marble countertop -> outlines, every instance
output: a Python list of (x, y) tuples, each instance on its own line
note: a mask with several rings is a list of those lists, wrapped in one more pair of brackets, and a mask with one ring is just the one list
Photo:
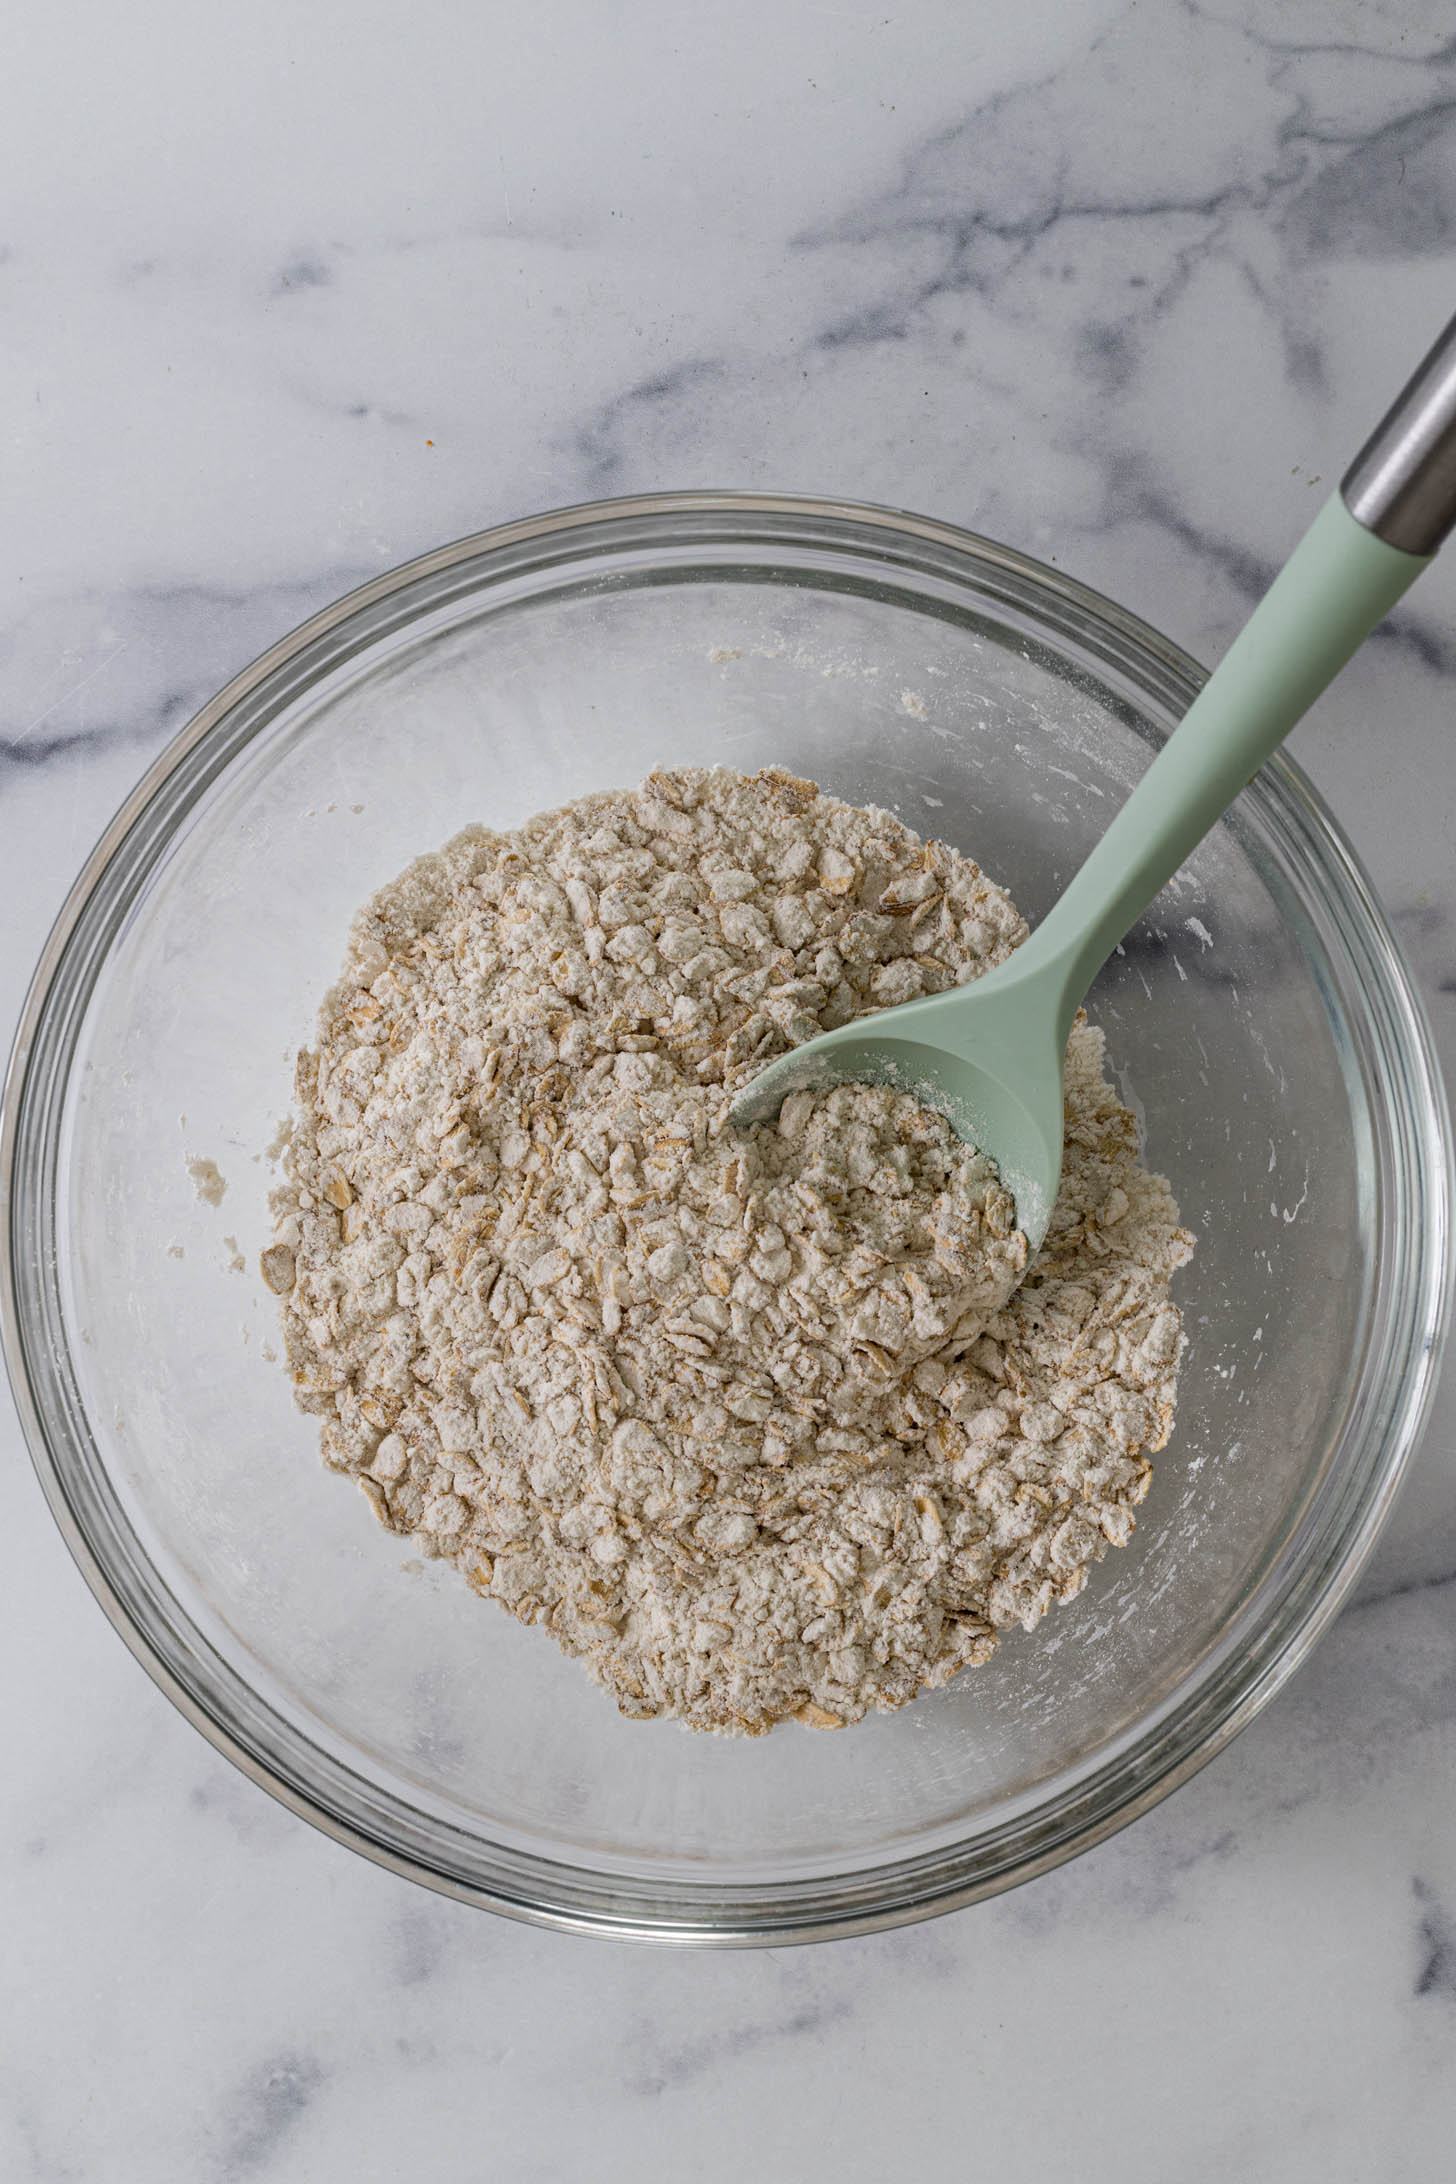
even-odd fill
[[(0, 691), (0, 1011), (8, 1020), (73, 871), (144, 764), (237, 666), (339, 591), (435, 542), (552, 503), (657, 486), (768, 485), (889, 501), (961, 521), (1071, 569), (1213, 659), (1451, 305), (1456, 264), (1456, 42), (1438, 0), (896, 0), (459, 4), (263, 0), (231, 12), (156, 0), (135, 11), (19, 2), (0, 91), (0, 369), (7, 426)], [(1122, 2184), (1418, 2178), (1447, 2173), (1456, 2106), (1456, 1385), (1448, 1374), (1418, 1465), (1352, 1605), (1293, 1684), (1234, 1746), (1150, 1816), (1082, 1860), (1009, 1896), (902, 1933), (787, 1952), (689, 1956), (553, 1937), (437, 1900), (319, 1837), (235, 1773), (167, 1704), (113, 1636), (63, 1549), (4, 1403), (4, 1774), (0, 1786), (0, 2174), (11, 2184), (559, 2179), (1057, 2176)], [(1425, 991), (1447, 1067), (1456, 1059), (1456, 561), (1431, 575), (1294, 741), (1376, 876)]]

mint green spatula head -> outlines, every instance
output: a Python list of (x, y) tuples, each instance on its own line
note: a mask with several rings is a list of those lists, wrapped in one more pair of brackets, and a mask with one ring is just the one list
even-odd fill
[(1062, 1066), (1066, 1035), (1056, 968), (1036, 965), (1029, 940), (1008, 963), (966, 988), (909, 1002), (821, 1035), (762, 1069), (734, 1102), (730, 1119), (743, 1126), (773, 1118), (787, 1094), (802, 1088), (825, 1089), (845, 1081), (889, 1085), (912, 1092), (923, 1104), (944, 1113), (961, 1139), (988, 1152), (1016, 1203), (1018, 1224), (1034, 1248), (1046, 1231), (1060, 1176), (1063, 1134)]
[(1034, 1249), (1044, 1237), (1060, 1181), (1063, 1134), (1062, 1071), (1067, 1037), (1080, 1002), (1102, 962), (1273, 751), (1424, 568), (1456, 520), (1456, 326), (1454, 319), (1314, 523), (1187, 714), (1049, 915), (1009, 961), (971, 985), (870, 1015), (816, 1038), (765, 1067), (735, 1099), (730, 1118), (741, 1127), (770, 1120), (790, 1091), (852, 1081), (895, 1085), (945, 1114), (959, 1135), (991, 1157), (1016, 1201), (1018, 1222)]

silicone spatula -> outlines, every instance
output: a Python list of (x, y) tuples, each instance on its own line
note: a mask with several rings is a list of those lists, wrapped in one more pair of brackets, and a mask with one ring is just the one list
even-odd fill
[(856, 1081), (902, 1086), (947, 1115), (959, 1135), (989, 1155), (1016, 1201), (1018, 1223), (1034, 1249), (1045, 1234), (1060, 1179), (1063, 1136), (1062, 1064), (1073, 1018), (1098, 968), (1224, 811), (1422, 571), (1456, 521), (1456, 323), (1453, 319), (1330, 498), (1173, 734), (1048, 915), (1007, 962), (969, 985), (871, 1014), (816, 1037), (763, 1068), (737, 1096), (730, 1117), (740, 1127), (771, 1119), (790, 1091)]

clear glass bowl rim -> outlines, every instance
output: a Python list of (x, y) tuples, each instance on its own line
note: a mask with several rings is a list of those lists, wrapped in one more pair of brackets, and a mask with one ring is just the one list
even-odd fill
[(1338, 1611), (1373, 1546), (1421, 1433), (1435, 1387), (1451, 1291), (1452, 1191), (1449, 1112), (1424, 1008), (1364, 869), (1322, 800), (1293, 761), (1276, 755), (1250, 792), (1308, 863), (1325, 931), (1355, 964), (1364, 1015), (1354, 1020), (1373, 1103), (1382, 1216), (1381, 1334), (1350, 1412), (1348, 1478), (1317, 1557), (1293, 1555), (1259, 1587), (1264, 1619), (1194, 1692), (1069, 1791), (961, 1844), (845, 1876), (748, 1886), (632, 1881), (487, 1843), (401, 1807), (273, 1715), (194, 1629), (99, 1495), (78, 1396), (70, 1377), (55, 1270), (58, 1143), (70, 1054), (111, 933), (195, 800), (282, 703), (396, 626), (450, 597), (454, 578), (473, 595), (510, 573), (634, 550), (715, 547), (730, 567), (735, 549), (777, 541), (842, 553), (883, 572), (945, 570), (1077, 645), (1176, 718), (1206, 678), (1196, 661), (1146, 623), (1058, 570), (954, 525), (867, 503), (719, 490), (641, 495), (547, 511), (448, 543), (383, 574), (316, 613), (236, 676), (166, 747), (119, 810), (79, 874), (46, 943), (23, 1008), (0, 1105), (0, 1203), (8, 1243), (0, 1275), (0, 1322), (11, 1385), (34, 1465), (66, 1544), (111, 1622), (159, 1687), (222, 1753), (290, 1809), (382, 1866), (457, 1898), (556, 1929), (692, 1944), (784, 1944), (870, 1931), (962, 1906), (1051, 1869), (1137, 1818), (1219, 1752), (1283, 1686)]

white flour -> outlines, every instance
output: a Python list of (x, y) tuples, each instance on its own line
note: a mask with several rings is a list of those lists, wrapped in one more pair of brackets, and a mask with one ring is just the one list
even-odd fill
[(1167, 1280), (1191, 1250), (1165, 1183), (1136, 1166), (1134, 1122), (1103, 1080), (1101, 1035), (1080, 1022), (1069, 1045), (1066, 1169), (1050, 1232), (1025, 1279), (1025, 1244), (995, 1174), (906, 1093), (857, 1087), (788, 1101), (778, 1124), (739, 1134), (724, 1124), (729, 1096), (762, 1062), (834, 1024), (974, 976), (1002, 960), (1026, 930), (1009, 899), (957, 853), (775, 770), (752, 778), (721, 770), (653, 774), (637, 791), (589, 798), (504, 836), (473, 827), (376, 896), (357, 920), (343, 979), (324, 1003), (318, 1048), (299, 1057), (297, 1115), (264, 1276), (279, 1295), (298, 1402), (321, 1417), (325, 1460), (358, 1478), (382, 1522), (456, 1562), (471, 1583), (578, 1655), (631, 1716), (675, 1715), (697, 1728), (757, 1734), (785, 1716), (828, 1728), (904, 1701), (991, 1654), (999, 1631), (1076, 1594), (1107, 1544), (1126, 1541), (1171, 1419), (1181, 1328)]

